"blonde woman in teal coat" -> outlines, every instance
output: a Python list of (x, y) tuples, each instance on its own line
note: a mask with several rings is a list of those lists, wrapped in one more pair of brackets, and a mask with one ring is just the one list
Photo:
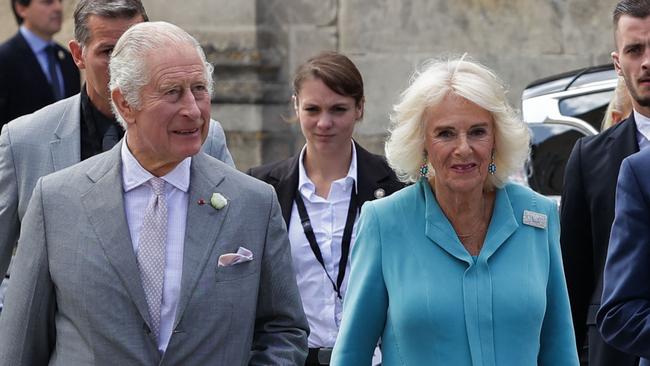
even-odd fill
[(340, 331), (334, 350), (332, 365), (369, 365), (377, 339), (382, 338), (383, 366), (404, 365), (500, 366), (505, 365), (578, 365), (568, 298), (560, 254), (558, 212), (554, 202), (526, 188), (507, 182), (507, 177), (521, 167), (528, 151), (529, 131), (508, 106), (502, 84), (494, 74), (482, 65), (461, 59), (430, 63), (403, 94), (393, 116), (393, 128), (385, 149), (389, 163), (402, 180), (416, 183), (388, 197), (364, 204), (352, 253), (352, 269)]

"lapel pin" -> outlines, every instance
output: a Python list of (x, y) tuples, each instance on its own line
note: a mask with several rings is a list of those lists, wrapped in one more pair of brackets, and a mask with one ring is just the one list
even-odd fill
[(377, 198), (381, 198), (385, 197), (386, 193), (384, 189), (380, 188), (379, 188), (374, 191), (374, 197)]
[(523, 215), (523, 223), (527, 225), (543, 229), (547, 228), (547, 215), (527, 210), (524, 210)]
[(65, 59), (65, 55), (63, 51), (62, 50), (58, 50), (57, 55), (58, 59), (61, 61), (63, 61)]

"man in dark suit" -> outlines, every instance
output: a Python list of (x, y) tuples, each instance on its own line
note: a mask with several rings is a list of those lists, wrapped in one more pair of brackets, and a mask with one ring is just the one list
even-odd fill
[(10, 39), (0, 46), (0, 127), (15, 118), (35, 111), (58, 100), (77, 94), (80, 89), (80, 76), (69, 52), (52, 40), (52, 36), (61, 29), (62, 17), (62, 7), (61, 0), (11, 0), (13, 12), (20, 27), (18, 32)]
[(650, 211), (650, 191), (648, 184), (650, 177), (650, 149), (643, 149), (648, 143), (650, 120), (650, 0), (627, 1), (619, 3), (614, 14), (617, 21), (616, 41), (618, 49), (613, 55), (616, 67), (625, 78), (630, 93), (637, 123), (641, 122), (639, 130), (646, 140), (640, 144), (641, 152), (633, 155), (623, 161), (618, 179), (616, 194), (615, 217), (611, 231), (610, 242), (603, 278), (602, 306), (597, 315), (597, 320), (600, 331), (606, 342), (620, 350), (629, 354), (641, 357), (639, 365), (650, 366), (650, 222), (648, 218)]
[[(597, 135), (580, 139), (576, 144), (567, 164), (561, 204), (561, 241), (565, 272), (571, 304), (574, 325), (581, 362), (592, 366), (603, 365), (637, 365), (637, 357), (623, 353), (605, 343), (596, 326), (596, 314), (600, 306), (603, 289), (603, 273), (612, 223), (614, 219), (614, 210), (616, 183), (622, 160), (650, 143), (642, 131), (650, 131), (650, 121), (645, 115), (644, 99), (650, 90), (642, 78), (650, 77), (648, 68), (647, 40), (650, 35), (627, 25), (629, 19), (648, 22), (650, 11), (650, 0), (623, 0), (615, 7), (614, 16), (616, 51), (611, 52), (615, 67), (619, 75), (624, 77), (635, 111), (623, 122)], [(637, 60), (633, 64), (628, 60)]]

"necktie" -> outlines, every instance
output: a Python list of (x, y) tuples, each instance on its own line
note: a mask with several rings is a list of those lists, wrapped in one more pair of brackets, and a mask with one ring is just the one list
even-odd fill
[(120, 127), (114, 124), (111, 124), (106, 131), (102, 139), (102, 151), (106, 151), (111, 149), (120, 139), (119, 132)]
[(158, 339), (160, 329), (161, 309), (165, 261), (165, 251), (167, 232), (167, 206), (164, 191), (165, 181), (155, 177), (149, 180), (154, 194), (150, 200), (146, 209), (139, 238), (139, 244), (136, 256), (140, 270), (140, 274), (152, 321), (151, 328)]
[(48, 72), (50, 76), (50, 83), (54, 96), (57, 101), (63, 98), (63, 95), (61, 89), (61, 82), (58, 75), (56, 67), (57, 63), (58, 63), (56, 55), (56, 49), (54, 45), (50, 44), (51, 45), (46, 46), (46, 50), (48, 63)]

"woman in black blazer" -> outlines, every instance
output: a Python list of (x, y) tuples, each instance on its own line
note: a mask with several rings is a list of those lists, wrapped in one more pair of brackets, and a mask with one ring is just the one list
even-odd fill
[(309, 354), (305, 365), (327, 365), (338, 332), (349, 271), (349, 251), (354, 242), (354, 228), (360, 209), (364, 202), (389, 195), (403, 187), (383, 157), (368, 152), (352, 139), (355, 124), (363, 117), (364, 98), (362, 77), (355, 65), (346, 56), (333, 52), (324, 52), (312, 58), (298, 68), (293, 84), (294, 89), (293, 104), (306, 144), (299, 154), (288, 159), (251, 169), (249, 174), (274, 186), (288, 230), (297, 281), (311, 331), (309, 338)]

